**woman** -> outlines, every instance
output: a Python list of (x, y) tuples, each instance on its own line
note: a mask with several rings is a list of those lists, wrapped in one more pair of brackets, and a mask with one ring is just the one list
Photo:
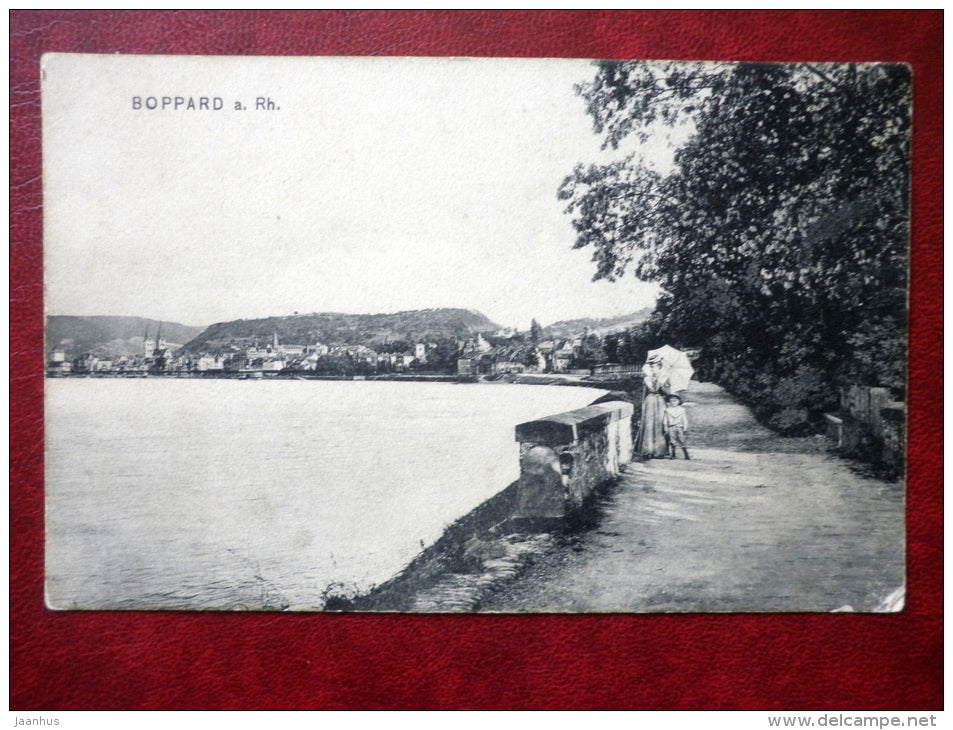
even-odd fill
[(643, 368), (643, 398), (639, 428), (634, 445), (635, 455), (642, 458), (665, 457), (667, 453), (667, 445), (663, 430), (663, 416), (665, 408), (665, 401), (669, 386), (662, 374), (662, 362), (660, 357), (656, 356), (650, 358)]

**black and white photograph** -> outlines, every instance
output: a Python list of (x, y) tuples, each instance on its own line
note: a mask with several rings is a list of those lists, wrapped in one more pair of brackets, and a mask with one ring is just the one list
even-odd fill
[(42, 58), (43, 244), (45, 328), (45, 593), (50, 609), (535, 614), (647, 613), (898, 612), (906, 602), (905, 509), (912, 73), (906, 64), (786, 63), (503, 58), (150, 56), (51, 53)]

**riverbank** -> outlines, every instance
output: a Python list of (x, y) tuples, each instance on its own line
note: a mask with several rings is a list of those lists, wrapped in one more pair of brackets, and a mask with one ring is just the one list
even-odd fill
[(601, 501), (613, 485), (607, 484), (567, 526), (543, 521), (532, 523), (510, 519), (517, 505), (516, 483), (513, 483), (447, 528), (437, 541), (419, 554), (405, 569), (383, 584), (362, 595), (349, 595), (344, 586), (331, 585), (324, 592), (324, 610), (335, 612), (465, 613), (478, 611), (491, 596), (504, 590), (537, 562), (558, 551), (566, 543), (597, 523)]
[(336, 381), (437, 382), (467, 384), (504, 384), (572, 386), (614, 390), (633, 390), (641, 385), (641, 380), (632, 378), (601, 378), (590, 376), (526, 373), (474, 376), (440, 373), (389, 373), (369, 375), (332, 375), (307, 372), (283, 372), (239, 371), (235, 372), (202, 372), (157, 374), (141, 372), (115, 373), (48, 373), (46, 377), (53, 379), (149, 379), (172, 380), (180, 379), (191, 380), (301, 380)]

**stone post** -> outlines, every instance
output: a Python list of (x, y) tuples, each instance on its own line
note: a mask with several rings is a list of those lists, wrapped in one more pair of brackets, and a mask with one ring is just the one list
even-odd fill
[(520, 477), (515, 518), (530, 518), (563, 519), (580, 508), (588, 497), (602, 484), (617, 477), (632, 457), (631, 419), (634, 411), (632, 404), (622, 401), (610, 401), (520, 424), (516, 428), (516, 440), (520, 442)]

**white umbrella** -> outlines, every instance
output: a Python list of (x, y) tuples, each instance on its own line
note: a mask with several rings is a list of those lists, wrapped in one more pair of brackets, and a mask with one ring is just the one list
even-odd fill
[(657, 349), (648, 351), (647, 363), (658, 358), (662, 364), (661, 371), (662, 379), (668, 381), (671, 393), (687, 389), (694, 370), (686, 353), (668, 345), (665, 345)]

